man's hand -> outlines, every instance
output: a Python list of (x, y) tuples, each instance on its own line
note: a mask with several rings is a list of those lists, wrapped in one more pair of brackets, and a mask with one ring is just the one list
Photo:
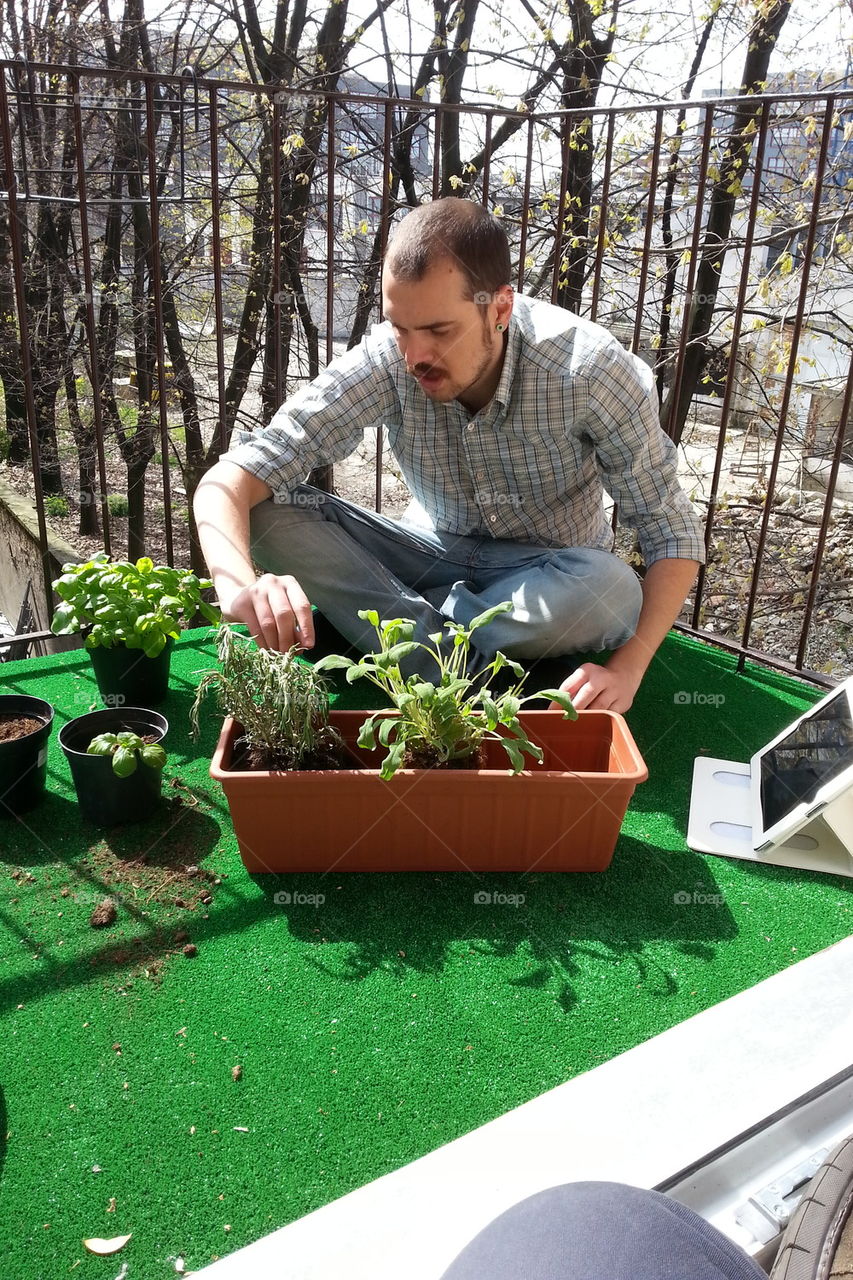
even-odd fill
[(643, 603), (635, 635), (611, 655), (606, 667), (593, 663), (586, 663), (576, 669), (559, 687), (570, 694), (576, 709), (612, 710), (623, 714), (629, 710), (650, 661), (672, 625), (695, 578), (699, 565), (694, 561), (678, 559), (663, 559), (650, 565), (643, 582)]
[(224, 617), (229, 621), (244, 623), (260, 647), (285, 652), (295, 644), (304, 649), (311, 649), (315, 642), (311, 604), (297, 580), (292, 576), (267, 573), (248, 586), (237, 591), (230, 600), (220, 601)]
[(268, 573), (257, 579), (250, 551), (249, 519), (252, 508), (272, 495), (270, 486), (223, 457), (203, 478), (196, 491), (194, 506), (200, 540), (225, 620), (244, 623), (260, 647), (284, 652), (296, 645), (308, 650), (314, 646), (315, 638), (310, 602), (296, 578)]
[[(569, 694), (576, 709), (610, 710), (621, 713), (629, 711), (643, 674), (608, 666), (604, 667), (594, 663), (584, 663), (563, 681), (559, 688)], [(559, 704), (553, 701), (549, 708), (559, 708)]]

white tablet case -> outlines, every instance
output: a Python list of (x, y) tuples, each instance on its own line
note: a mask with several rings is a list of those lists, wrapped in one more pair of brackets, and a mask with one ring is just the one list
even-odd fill
[(698, 852), (743, 859), (762, 864), (770, 864), (853, 877), (853, 791), (848, 790), (824, 808), (820, 814), (803, 820), (802, 825), (783, 842), (759, 852), (753, 848), (750, 765), (699, 756), (694, 764), (687, 839), (688, 846)]

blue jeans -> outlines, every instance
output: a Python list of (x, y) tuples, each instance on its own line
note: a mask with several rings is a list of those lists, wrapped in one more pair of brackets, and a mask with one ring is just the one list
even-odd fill
[(446, 1270), (440, 1280), (767, 1280), (766, 1274), (748, 1255), (691, 1209), (659, 1193), (612, 1182), (580, 1182), (551, 1188), (516, 1204), (483, 1229)]
[(554, 549), (508, 540), (459, 536), (418, 528), (383, 516), (304, 484), (281, 499), (261, 502), (251, 512), (251, 553), (265, 571), (294, 576), (317, 608), (352, 645), (365, 652), (374, 649), (375, 633), (357, 614), (360, 609), (374, 608), (382, 618), (408, 617), (416, 623), (415, 639), (423, 643), (449, 619), (465, 625), (487, 608), (509, 599), (514, 608), (474, 634), (480, 661), (469, 664), (472, 671), (491, 659), (498, 649), (514, 659), (535, 659), (619, 647), (636, 631), (643, 592), (635, 571), (613, 554), (588, 547)]

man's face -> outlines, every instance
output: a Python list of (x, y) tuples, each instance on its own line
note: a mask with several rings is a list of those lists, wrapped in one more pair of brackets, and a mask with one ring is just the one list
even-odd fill
[(511, 307), (511, 290), (507, 289), (505, 298), (483, 307), (465, 297), (465, 277), (449, 260), (440, 260), (431, 267), (420, 281), (412, 282), (398, 281), (387, 265), (383, 274), (383, 304), (385, 317), (391, 323), (398, 347), (410, 372), (430, 399), (443, 403), (458, 399), (473, 409), (484, 406), (494, 393), (500, 376), (504, 348), (503, 335), (494, 328), (501, 319), (506, 327)]

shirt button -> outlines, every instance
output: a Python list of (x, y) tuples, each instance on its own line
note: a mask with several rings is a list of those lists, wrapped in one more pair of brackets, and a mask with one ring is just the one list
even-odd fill
[(470, 431), (475, 429), (478, 424), (476, 420), (473, 420), (468, 423), (467, 429)]
[(489, 516), (489, 521), (494, 524), (497, 520), (497, 515), (493, 513)]

